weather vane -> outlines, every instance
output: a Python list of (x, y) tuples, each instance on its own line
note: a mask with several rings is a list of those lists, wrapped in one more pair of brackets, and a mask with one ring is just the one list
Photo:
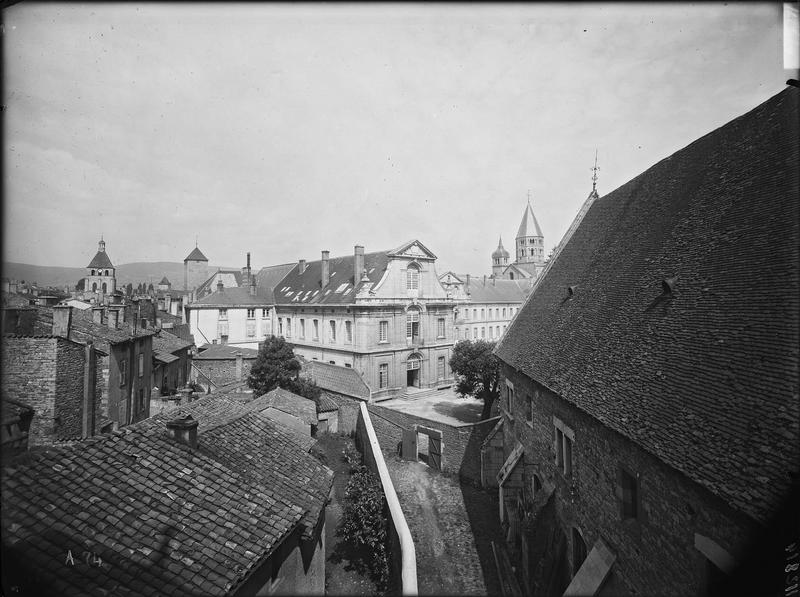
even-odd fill
[(594, 167), (589, 170), (593, 171), (592, 181), (593, 183), (593, 191), (596, 191), (597, 172), (600, 168), (597, 165), (597, 148), (596, 150)]

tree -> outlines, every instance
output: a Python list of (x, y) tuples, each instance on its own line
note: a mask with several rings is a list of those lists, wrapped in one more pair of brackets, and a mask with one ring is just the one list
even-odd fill
[(248, 377), (248, 385), (253, 389), (256, 396), (262, 395), (278, 387), (310, 399), (316, 402), (322, 391), (312, 382), (299, 378), (301, 366), (289, 344), (281, 337), (269, 336), (261, 347)]
[(127, 296), (132, 296), (133, 292), (133, 286), (131, 282), (129, 282), (125, 287), (125, 291)]
[(471, 395), (483, 401), (482, 420), (490, 417), (493, 404), (499, 396), (498, 386), (499, 382), (499, 362), (493, 351), (496, 343), (483, 340), (470, 341), (464, 340), (454, 346), (452, 356), (449, 363), (452, 370), (458, 377), (456, 391), (463, 396)]

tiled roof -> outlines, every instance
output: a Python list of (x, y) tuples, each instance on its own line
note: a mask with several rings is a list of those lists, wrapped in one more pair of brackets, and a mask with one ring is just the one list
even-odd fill
[[(294, 265), (292, 270), (278, 283), (274, 290), (275, 304), (303, 303), (314, 304), (322, 303), (331, 304), (355, 303), (356, 290), (361, 284), (360, 277), (354, 287), (354, 254), (342, 257), (333, 257), (329, 259), (330, 280), (326, 288), (321, 287), (322, 260), (307, 262), (305, 272), (300, 275), (298, 264)], [(374, 285), (380, 281), (388, 263), (388, 252), (364, 253), (364, 267), (370, 282)]]
[(256, 281), (260, 295), (271, 304), (275, 302), (274, 293), (274, 289), (297, 264), (293, 263), (264, 267), (256, 275)]
[(359, 373), (353, 369), (316, 361), (310, 361), (303, 364), (303, 375), (310, 378), (318, 386), (323, 389), (353, 397), (366, 400), (370, 398), (370, 390)]
[(339, 409), (339, 405), (333, 400), (329, 397), (323, 392), (317, 400), (317, 412), (320, 413), (336, 411)]
[(161, 319), (162, 325), (166, 323), (181, 324), (182, 320), (179, 316), (173, 315), (167, 312), (163, 311), (157, 311), (156, 317)]
[(193, 360), (235, 360), (237, 351), (241, 353), (244, 359), (253, 359), (257, 357), (258, 351), (253, 349), (228, 345), (214, 344), (206, 344), (198, 348), (199, 353)]
[(281, 388), (275, 388), (269, 392), (253, 400), (246, 405), (249, 409), (261, 411), (265, 410), (271, 407), (296, 417), (305, 423), (311, 425), (317, 425), (316, 406), (313, 400), (303, 397)]
[[(36, 575), (40, 589), (45, 588), (58, 595), (157, 594), (184, 595), (233, 593), (244, 579), (298, 523), (313, 527), (327, 501), (334, 473), (297, 445), (297, 435), (255, 412), (240, 412), (221, 421), (211, 413), (216, 409), (230, 414), (238, 405), (222, 397), (211, 396), (104, 436), (65, 447), (24, 454), (2, 469), (2, 538), (5, 558), (9, 553)], [(194, 451), (172, 439), (163, 422), (185, 412), (200, 420), (199, 447)], [(90, 567), (83, 559), (84, 551), (95, 553), (103, 562)], [(76, 565), (65, 564), (69, 549)]]
[(163, 330), (158, 330), (153, 337), (153, 352), (172, 353), (191, 347), (193, 343), (180, 338)]
[(533, 277), (543, 268), (543, 264), (538, 264), (530, 262), (514, 262), (507, 267), (504, 273), (508, 272), (509, 269), (516, 270), (520, 273), (526, 277)]
[(167, 364), (179, 360), (179, 357), (169, 353), (158, 351), (153, 354), (155, 358), (162, 363)]
[(217, 285), (221, 280), (225, 289), (234, 288), (250, 285), (243, 278), (241, 270), (237, 269), (230, 270), (221, 268), (214, 272), (203, 282), (196, 288), (195, 293), (196, 297), (203, 297), (217, 290)]
[(159, 283), (159, 285), (169, 285), (171, 284), (167, 277), (165, 275)]
[[(735, 508), (763, 522), (787, 490), (800, 461), (800, 402), (797, 395), (800, 334), (800, 235), (798, 231), (798, 89), (791, 86), (753, 110), (690, 144), (608, 195), (596, 200), (496, 348), (497, 356), (724, 499)], [(674, 292), (666, 293), (661, 281), (674, 277)]]
[(209, 261), (204, 255), (199, 249), (198, 247), (195, 247), (190, 253), (183, 261)]
[(87, 268), (113, 269), (114, 267), (108, 255), (105, 251), (98, 251), (91, 261), (88, 265)]
[(464, 288), (469, 290), (469, 298), (471, 303), (479, 304), (488, 303), (522, 303), (530, 290), (530, 281), (524, 280), (487, 279), (485, 284), (480, 280), (471, 280), (470, 285)]
[(517, 238), (524, 237), (532, 237), (530, 236), (544, 237), (538, 223), (534, 215), (530, 202), (528, 202), (519, 227), (517, 235)]

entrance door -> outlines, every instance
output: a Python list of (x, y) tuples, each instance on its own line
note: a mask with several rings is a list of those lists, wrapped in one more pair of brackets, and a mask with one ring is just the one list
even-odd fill
[(429, 465), (437, 471), (441, 471), (441, 436), (437, 437), (432, 434), (428, 436), (429, 438)]
[(412, 370), (407, 370), (407, 387), (419, 387), (419, 369)]

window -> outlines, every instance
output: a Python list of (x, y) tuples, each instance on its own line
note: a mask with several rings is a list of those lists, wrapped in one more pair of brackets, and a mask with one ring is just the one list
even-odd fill
[(469, 310), (470, 309), (466, 308), (464, 310), (464, 319), (467, 320), (469, 319)]
[(218, 312), (218, 317), (220, 320), (224, 320), (227, 319), (227, 309), (219, 309)]
[(481, 339), (485, 339), (486, 335), (486, 331), (485, 327), (481, 327)]
[(330, 362), (329, 360), (329, 364), (334, 365), (336, 365), (336, 362), (333, 360), (331, 360)]
[(282, 318), (278, 318), (278, 335), (283, 336), (283, 320)]
[(532, 425), (533, 420), (532, 415), (532, 396), (525, 394), (525, 419), (527, 423)]
[(484, 320), (485, 318), (485, 309), (483, 308), (481, 308), (480, 313), (481, 320)]
[(383, 363), (379, 365), (379, 388), (384, 388), (388, 387), (388, 363)]
[(478, 337), (478, 328), (476, 327), (477, 328), (473, 328), (473, 339), (477, 339)]
[(266, 318), (268, 315), (268, 309), (264, 308), (263, 308), (261, 312), (261, 314), (262, 318)]
[(292, 320), (289, 316), (286, 319), (286, 336), (287, 338), (292, 336)]
[(138, 377), (143, 377), (144, 373), (144, 355), (141, 351), (138, 354)]
[(379, 342), (388, 342), (388, 321), (379, 321)]
[(496, 338), (500, 338), (500, 325), (496, 326), (495, 335)]
[(144, 393), (144, 388), (140, 388), (138, 394), (138, 409), (140, 412), (144, 410), (145, 406)]
[(345, 342), (348, 343), (352, 343), (352, 322), (350, 321), (345, 321)]
[(445, 379), (445, 357), (440, 355), (437, 359), (437, 380), (441, 380)]
[(315, 341), (319, 341), (319, 322), (316, 318), (312, 322), (312, 339)]
[(499, 319), (500, 317), (500, 310), (499, 308), (495, 308), (495, 319)]
[(255, 321), (247, 321), (246, 324), (246, 337), (251, 338), (255, 337)]
[(254, 307), (253, 309), (248, 308), (247, 311), (247, 318), (255, 318), (255, 311)]
[(419, 323), (420, 319), (419, 310), (415, 308), (412, 308), (407, 311), (406, 319), (407, 317), (407, 338), (414, 342), (419, 341)]
[(445, 318), (438, 318), (437, 323), (437, 337), (440, 338), (444, 338), (445, 336)]
[(621, 515), (623, 520), (631, 518), (634, 519), (638, 518), (639, 505), (638, 504), (639, 484), (637, 476), (621, 468), (620, 473)]
[(352, 368), (352, 365), (349, 363), (345, 363), (344, 367), (345, 366), (347, 368)]
[(127, 382), (127, 375), (128, 363), (127, 359), (123, 359), (120, 363), (120, 387), (125, 386)]
[(475, 308), (473, 308), (472, 313), (473, 316), (472, 317), (473, 319), (477, 319), (477, 309)]
[(505, 320), (506, 316), (506, 308), (502, 308), (502, 316)]
[(301, 339), (305, 339), (305, 321), (304, 319), (300, 319), (300, 337)]
[(419, 270), (417, 266), (413, 264), (408, 266), (407, 271), (407, 290), (419, 290)]
[(489, 327), (489, 338), (492, 339), (493, 337), (493, 329), (490, 325)]
[(508, 413), (512, 412), (514, 401), (514, 387), (512, 383), (506, 380), (506, 409)]
[(335, 320), (330, 320), (329, 323), (329, 341), (334, 342), (336, 341), (336, 324)]
[(555, 440), (556, 463), (566, 478), (571, 477), (572, 471), (572, 448), (574, 440), (574, 432), (556, 417), (553, 417), (555, 432)]

